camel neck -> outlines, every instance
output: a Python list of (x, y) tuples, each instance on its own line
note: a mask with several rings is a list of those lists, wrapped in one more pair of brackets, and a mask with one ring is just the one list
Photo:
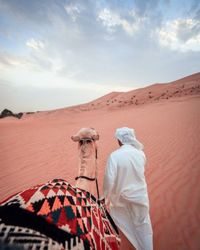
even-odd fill
[[(97, 174), (97, 170), (96, 147), (94, 142), (90, 143), (81, 145), (79, 148), (79, 169), (78, 176), (84, 176), (89, 178), (92, 179), (96, 178)], [(95, 181), (92, 181), (86, 178), (78, 178), (76, 184), (76, 186), (89, 192), (93, 194), (97, 193), (96, 192), (96, 185)]]

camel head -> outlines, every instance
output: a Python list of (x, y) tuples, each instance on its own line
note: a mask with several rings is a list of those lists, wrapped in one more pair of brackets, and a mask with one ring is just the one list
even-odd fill
[(76, 142), (80, 142), (82, 140), (92, 140), (94, 141), (99, 140), (99, 135), (97, 131), (93, 128), (81, 128), (76, 134), (71, 137), (72, 140)]

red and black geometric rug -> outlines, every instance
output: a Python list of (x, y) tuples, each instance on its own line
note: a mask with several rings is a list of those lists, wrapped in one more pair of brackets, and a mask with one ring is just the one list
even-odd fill
[(114, 249), (118, 250), (120, 245), (120, 240), (117, 228), (103, 204), (96, 200), (96, 198), (88, 192), (73, 186), (64, 180), (60, 179), (55, 179), (45, 184), (39, 185), (16, 194), (12, 196), (0, 203), (0, 241), (26, 249), (95, 249), (99, 250)]

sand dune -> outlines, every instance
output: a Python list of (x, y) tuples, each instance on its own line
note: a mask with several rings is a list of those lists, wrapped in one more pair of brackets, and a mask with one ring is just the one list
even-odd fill
[(89, 103), (82, 105), (76, 106), (69, 109), (77, 110), (79, 109), (85, 111), (100, 109), (105, 108), (110, 109), (117, 108), (121, 108), (129, 106), (135, 106), (142, 105), (155, 102), (159, 102), (170, 99), (191, 95), (195, 95), (200, 93), (200, 73), (196, 73), (196, 74), (189, 76), (173, 82), (162, 84), (164, 83), (158, 83), (139, 89), (134, 90), (127, 92), (113, 92), (108, 94)]
[[(151, 208), (151, 215), (154, 232), (154, 244), (156, 250), (195, 250), (200, 249), (200, 191), (199, 187), (200, 175), (200, 74), (196, 74), (174, 82), (162, 85), (158, 84), (145, 88), (124, 93), (112, 93), (91, 103), (70, 108), (24, 116), (20, 121), (13, 118), (8, 118), (0, 120), (0, 164), (1, 168), (0, 177), (0, 199), (36, 184), (58, 177), (63, 178), (73, 183), (78, 170), (77, 145), (70, 138), (80, 127), (91, 126), (96, 128), (100, 135), (99, 148), (99, 180), (101, 188), (107, 158), (110, 152), (117, 148), (113, 135), (116, 128), (122, 126), (129, 126), (135, 128), (138, 137), (144, 144), (148, 162), (146, 172)], [(135, 94), (138, 99), (138, 105), (129, 102)], [(123, 249), (131, 249), (130, 245), (126, 242)], [(155, 97), (149, 99), (149, 94)], [(124, 103), (118, 103), (122, 98)], [(107, 105), (109, 99), (110, 105)]]

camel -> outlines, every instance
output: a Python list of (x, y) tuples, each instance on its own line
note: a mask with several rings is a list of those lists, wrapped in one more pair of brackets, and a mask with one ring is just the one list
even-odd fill
[[(91, 193), (95, 190), (95, 187), (97, 190), (97, 195), (99, 199), (97, 179), (98, 172), (97, 165), (97, 140), (99, 140), (99, 135), (97, 131), (93, 128), (82, 128), (74, 135), (70, 138), (75, 142), (78, 142), (79, 164), (79, 170), (78, 175), (76, 178), (76, 186), (85, 190), (86, 190)], [(93, 186), (95, 185), (96, 187)]]
[(82, 128), (78, 133), (71, 137), (73, 141), (78, 142), (79, 160), (79, 170), (75, 187), (63, 179), (55, 179), (46, 183), (35, 186), (11, 196), (0, 203), (0, 236), (0, 244), (8, 244), (9, 249), (19, 247), (19, 249), (59, 249), (70, 249), (74, 250), (83, 249), (113, 249), (119, 250), (120, 244), (120, 240), (118, 231), (104, 204), (97, 199), (91, 192), (93, 187), (97, 184), (97, 141), (99, 137), (98, 133), (92, 128)]

